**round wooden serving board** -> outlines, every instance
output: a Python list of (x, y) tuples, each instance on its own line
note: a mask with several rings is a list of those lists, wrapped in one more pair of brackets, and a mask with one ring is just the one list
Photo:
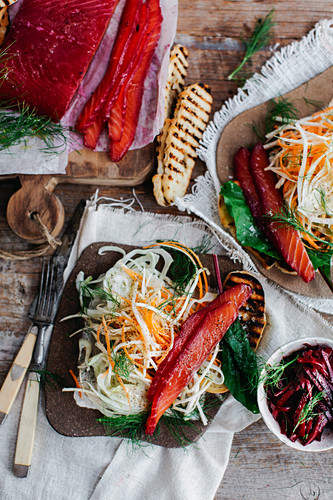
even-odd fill
[[(217, 165), (217, 173), (222, 184), (233, 177), (233, 163), (235, 154), (240, 147), (250, 147), (257, 143), (258, 139), (251, 125), (255, 125), (259, 130), (264, 130), (265, 118), (266, 118), (269, 101), (243, 112), (230, 121), (223, 130), (218, 144), (216, 161)], [(283, 95), (282, 97), (286, 98), (294, 104), (298, 111), (298, 116), (301, 117), (309, 115), (321, 108), (323, 108), (329, 104), (333, 96), (333, 66), (294, 90)], [(317, 272), (314, 281), (306, 285), (299, 276), (284, 273), (274, 267), (269, 270), (264, 269), (258, 261), (255, 261), (263, 274), (289, 291), (316, 298), (320, 297), (324, 298), (327, 297), (331, 298), (332, 294), (320, 274)]]

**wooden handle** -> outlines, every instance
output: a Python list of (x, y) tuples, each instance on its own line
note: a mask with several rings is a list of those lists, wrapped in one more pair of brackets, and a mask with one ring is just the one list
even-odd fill
[(31, 372), (28, 379), (24, 398), (20, 421), (17, 440), (13, 471), (15, 476), (20, 477), (26, 477), (28, 473), (31, 464), (34, 442), (36, 428), (40, 386), (39, 377), (37, 373)]
[(38, 328), (35, 325), (27, 335), (22, 345), (0, 390), (0, 424), (3, 424), (11, 409), (13, 403), (21, 386), (23, 380), (32, 357), (33, 350), (35, 345)]
[(38, 244), (46, 242), (46, 239), (37, 225), (32, 219), (32, 214), (38, 214), (42, 223), (47, 229), (51, 236), (57, 237), (63, 227), (64, 221), (64, 209), (60, 201), (52, 192), (58, 182), (57, 178), (52, 176), (28, 175), (20, 175), (21, 187), (10, 199), (7, 208), (7, 221), (12, 230), (20, 237), (32, 243)]

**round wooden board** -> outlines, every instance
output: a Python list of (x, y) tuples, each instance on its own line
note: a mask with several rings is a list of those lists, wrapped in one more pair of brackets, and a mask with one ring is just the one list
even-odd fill
[[(217, 174), (222, 184), (233, 177), (233, 162), (235, 154), (240, 147), (250, 147), (259, 141), (251, 125), (255, 124), (260, 130), (264, 130), (265, 119), (267, 114), (267, 109), (269, 101), (243, 112), (230, 121), (223, 130), (218, 144), (216, 160), (217, 168)], [(298, 111), (298, 117), (309, 115), (318, 110), (319, 105), (322, 108), (329, 104), (333, 96), (333, 66), (324, 72), (292, 91), (281, 96), (293, 102)], [(323, 298), (332, 297), (330, 290), (319, 273), (317, 271), (315, 280), (309, 284), (305, 284), (299, 276), (286, 274), (273, 267), (269, 270), (264, 269), (258, 261), (255, 261), (263, 274), (287, 290), (310, 297), (317, 298), (319, 297)]]

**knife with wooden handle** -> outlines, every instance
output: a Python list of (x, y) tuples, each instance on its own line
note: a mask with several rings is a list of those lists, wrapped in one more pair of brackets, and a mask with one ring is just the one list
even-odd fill
[(0, 390), (0, 424), (3, 424), (11, 409), (13, 403), (21, 386), (27, 370), (30, 364), (36, 340), (37, 330), (37, 326), (33, 326), (27, 334), (23, 343)]

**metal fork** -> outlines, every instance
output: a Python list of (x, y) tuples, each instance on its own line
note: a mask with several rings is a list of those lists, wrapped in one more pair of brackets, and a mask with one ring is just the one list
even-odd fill
[(46, 262), (43, 258), (42, 265), (42, 269), (39, 292), (32, 304), (29, 311), (29, 316), (32, 321), (33, 325), (29, 330), (21, 347), (2, 386), (0, 392), (0, 424), (4, 423), (20, 388), (31, 361), (33, 352), (35, 352), (35, 361), (40, 362), (44, 350), (45, 334), (45, 330), (52, 319), (54, 304), (54, 289), (56, 278), (54, 263)]
[(38, 296), (32, 305), (30, 316), (33, 322), (37, 327), (37, 339), (33, 355), (33, 361), (28, 377), (22, 409), (18, 434), (14, 464), (14, 475), (21, 477), (26, 477), (28, 473), (31, 462), (36, 426), (40, 387), (41, 372), (44, 368), (45, 359), (48, 345), (52, 331), (51, 325), (53, 325), (57, 308), (56, 293), (57, 267), (53, 259), (46, 264), (43, 260), (40, 290)]

